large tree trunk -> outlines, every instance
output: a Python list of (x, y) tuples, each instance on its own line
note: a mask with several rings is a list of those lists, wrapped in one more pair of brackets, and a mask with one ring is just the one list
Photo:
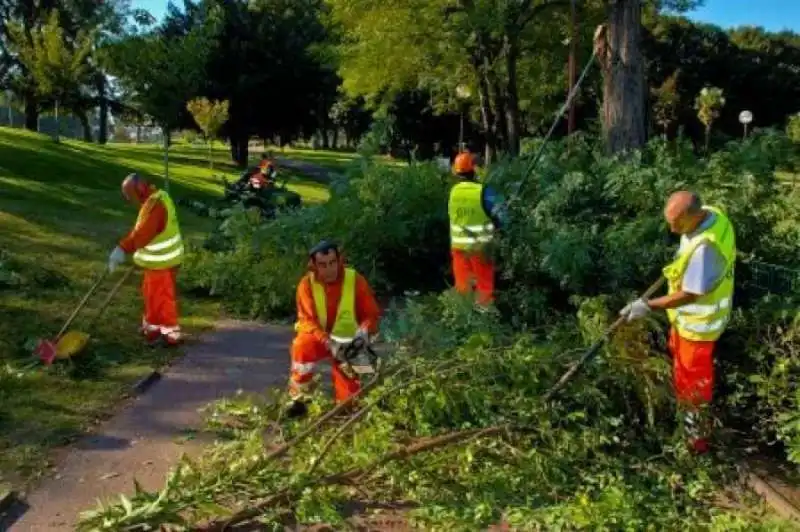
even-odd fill
[(235, 129), (232, 129), (230, 139), (231, 158), (239, 168), (246, 168), (249, 157), (249, 139), (247, 134)]
[(36, 132), (38, 129), (38, 120), (39, 116), (38, 103), (34, 95), (30, 94), (24, 94), (25, 104), (25, 129)]
[(81, 124), (83, 133), (83, 141), (89, 143), (93, 142), (93, 137), (90, 122), (87, 115), (87, 111), (81, 110), (76, 113), (79, 120)]
[(511, 39), (508, 43), (506, 58), (507, 64), (506, 106), (507, 138), (507, 149), (512, 156), (519, 156), (520, 148), (520, 138), (521, 122), (519, 110), (517, 78), (518, 43)]
[(640, 47), (641, 35), (641, 0), (609, 0), (607, 4), (608, 20), (606, 45), (601, 58), (604, 74), (603, 128), (607, 149), (611, 154), (640, 148), (646, 143), (646, 130), (645, 109), (646, 95), (643, 59)]
[(108, 140), (108, 103), (106, 91), (106, 81), (105, 77), (101, 72), (97, 76), (97, 80), (96, 84), (99, 98), (99, 120), (98, 143), (101, 144), (106, 144)]
[(508, 141), (507, 137), (508, 127), (506, 112), (506, 100), (503, 87), (495, 73), (489, 69), (487, 64), (487, 76), (491, 90), (491, 94), (494, 107), (495, 124), (493, 128), (496, 136), (497, 148), (499, 152), (508, 152)]

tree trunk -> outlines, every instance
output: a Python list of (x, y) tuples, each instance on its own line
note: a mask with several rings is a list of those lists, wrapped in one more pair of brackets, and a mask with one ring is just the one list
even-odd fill
[(338, 127), (334, 127), (332, 131), (332, 136), (331, 145), (334, 150), (337, 149), (338, 145), (339, 135), (339, 129)]
[(163, 137), (164, 159), (164, 168), (165, 190), (169, 193), (169, 158), (170, 136), (170, 130), (166, 127), (162, 127)]
[(106, 144), (108, 140), (108, 102), (106, 92), (106, 80), (104, 75), (101, 72), (97, 77), (97, 89), (99, 97), (99, 120), (98, 143), (102, 145)]
[(515, 156), (519, 155), (520, 149), (520, 138), (521, 122), (519, 110), (517, 76), (518, 44), (514, 39), (508, 42), (506, 59), (507, 63), (506, 107), (507, 139), (507, 148), (510, 155)]
[(24, 94), (25, 104), (25, 129), (31, 131), (38, 132), (38, 120), (39, 116), (38, 103), (35, 96), (31, 93)]
[(643, 59), (640, 47), (641, 35), (641, 9), (640, 0), (611, 0), (607, 5), (608, 16), (607, 47), (601, 59), (604, 74), (603, 129), (608, 152), (613, 154), (641, 148), (646, 142), (645, 104), (646, 100), (645, 80)]
[(494, 111), (495, 123), (493, 127), (496, 137), (497, 148), (498, 152), (508, 152), (508, 140), (507, 136), (508, 128), (508, 124), (506, 114), (506, 99), (503, 88), (500, 83), (498, 78), (494, 73), (489, 71), (487, 65), (487, 76), (491, 90), (491, 94), (494, 107)]
[(231, 158), (239, 168), (246, 168), (248, 162), (249, 154), (248, 135), (232, 128), (230, 139)]
[(93, 142), (93, 137), (90, 123), (86, 111), (81, 111), (76, 114), (79, 120), (83, 131), (83, 141), (89, 143)]
[(58, 143), (60, 142), (60, 126), (59, 105), (59, 101), (57, 97), (54, 104), (55, 121), (56, 125), (56, 129), (54, 137), (55, 142)]
[(486, 141), (485, 152), (485, 163), (488, 164), (494, 160), (497, 148), (497, 140), (493, 129), (495, 122), (494, 114), (491, 105), (490, 94), (488, 85), (479, 67), (475, 67), (478, 80), (478, 85), (479, 103), (481, 111), (481, 121)]

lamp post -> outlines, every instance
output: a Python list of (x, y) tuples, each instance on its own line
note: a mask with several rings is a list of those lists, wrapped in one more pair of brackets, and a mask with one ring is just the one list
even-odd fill
[(739, 122), (743, 125), (744, 131), (743, 135), (743, 139), (746, 139), (748, 131), (748, 125), (752, 122), (753, 118), (753, 114), (748, 110), (744, 110), (738, 115)]
[(464, 104), (471, 97), (471, 92), (468, 86), (464, 85), (460, 85), (456, 87), (456, 96), (461, 103), (460, 108), (460, 122), (459, 145), (459, 152), (464, 151)]

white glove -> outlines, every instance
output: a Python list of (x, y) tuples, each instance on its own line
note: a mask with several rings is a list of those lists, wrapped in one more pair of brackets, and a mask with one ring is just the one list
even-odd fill
[(126, 258), (126, 254), (123, 249), (118, 246), (117, 245), (111, 253), (109, 257), (108, 264), (108, 271), (111, 273), (120, 265), (125, 262)]
[(365, 345), (370, 345), (370, 335), (368, 329), (364, 327), (360, 327), (355, 336), (354, 340), (359, 340), (359, 339), (363, 341)]
[(625, 317), (627, 322), (630, 322), (645, 317), (651, 310), (648, 304), (641, 298), (625, 306), (620, 312), (620, 316)]

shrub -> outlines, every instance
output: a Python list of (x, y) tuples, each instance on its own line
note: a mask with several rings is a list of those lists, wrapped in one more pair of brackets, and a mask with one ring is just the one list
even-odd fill
[(185, 289), (194, 290), (201, 289), (223, 297), (232, 309), (254, 317), (274, 318), (290, 316), (294, 309), (294, 280), (299, 280), (306, 266), (308, 249), (324, 237), (340, 243), (350, 264), (370, 279), (376, 291), (387, 293), (408, 289), (440, 289), (444, 284), (449, 233), (446, 208), (447, 196), (447, 178), (432, 164), (416, 164), (409, 167), (393, 168), (364, 159), (360, 166), (332, 185), (332, 197), (326, 205), (309, 207), (257, 226), (247, 222), (242, 213), (227, 231), (233, 239), (232, 250), (221, 253), (200, 252), (188, 259), (182, 282)]

